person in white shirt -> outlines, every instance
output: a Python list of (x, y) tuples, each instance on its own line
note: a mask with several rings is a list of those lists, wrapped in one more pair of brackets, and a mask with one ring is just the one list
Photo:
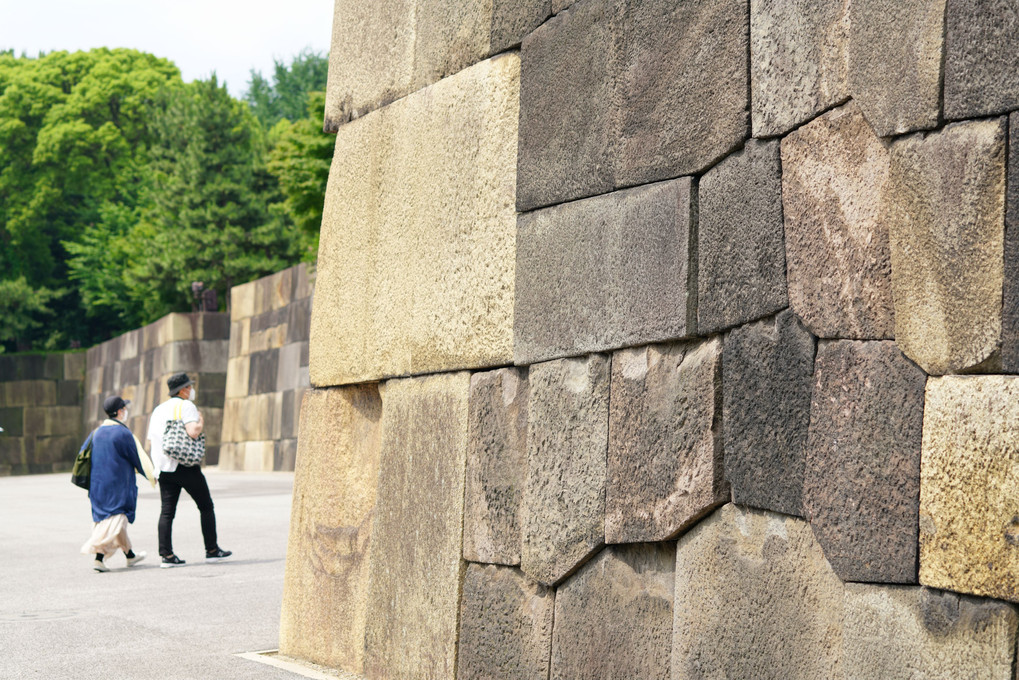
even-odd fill
[(151, 458), (157, 471), (161, 497), (161, 512), (158, 524), (159, 553), (162, 558), (161, 568), (169, 568), (184, 565), (185, 561), (174, 554), (172, 546), (172, 526), (181, 490), (186, 491), (196, 503), (199, 510), (207, 561), (218, 561), (230, 556), (233, 552), (223, 550), (218, 546), (214, 506), (206, 479), (199, 465), (184, 466), (163, 453), (162, 440), (168, 421), (174, 418), (178, 409), (188, 435), (196, 440), (203, 433), (204, 420), (194, 402), (197, 396), (197, 388), (186, 373), (175, 373), (167, 382), (171, 398), (155, 408), (150, 418), (147, 438), (151, 443)]

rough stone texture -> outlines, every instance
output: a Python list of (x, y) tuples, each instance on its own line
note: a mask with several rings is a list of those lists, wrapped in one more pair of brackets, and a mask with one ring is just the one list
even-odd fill
[(656, 679), (667, 680), (669, 676), (672, 643), (675, 558), (675, 543), (608, 547), (557, 590), (555, 602), (555, 626), (553, 631), (550, 678)]
[(1015, 434), (1019, 425), (1019, 376), (969, 376), (932, 379), (928, 383), (923, 432), (923, 458), (920, 501), (920, 580), (924, 585), (1019, 602), (1019, 468), (1019, 452), (1015, 445)]
[(1019, 373), (1019, 114), (1012, 114), (1009, 118), (1009, 145), (1004, 247), (1004, 268), (1002, 326), (1002, 346), (1001, 355), (1003, 371), (1010, 373)]
[(549, 0), (492, 0), (491, 33), (490, 53), (497, 53), (520, 44), (522, 40), (544, 22), (551, 15), (551, 4)]
[(948, 119), (972, 118), (1005, 112), (1019, 107), (1019, 6), (1012, 0), (949, 0), (947, 4), (944, 84), (945, 114)]
[(748, 36), (749, 32), (749, 5), (743, 0), (714, 0), (676, 3), (671, 0), (652, 0), (628, 3), (624, 33), (626, 52), (621, 80), (623, 111), (617, 186), (625, 186), (700, 172), (741, 144), (749, 134)]
[(528, 462), (523, 519), (522, 568), (529, 577), (546, 585), (553, 585), (569, 575), (604, 543), (606, 468), (610, 374), (609, 358), (601, 355), (592, 355), (582, 359), (567, 359), (537, 364), (529, 368), (528, 429)]
[(802, 517), (802, 498), (816, 341), (791, 311), (786, 310), (774, 317), (734, 329), (725, 336), (723, 354), (723, 419), (725, 476), (732, 489), (732, 498), (735, 503)]
[(721, 424), (721, 398), (722, 342), (717, 338), (703, 343), (650, 346), (616, 352), (612, 359), (606, 501), (605, 534), (607, 543), (630, 543), (668, 540), (728, 499), (729, 490), (723, 475)]
[(751, 0), (750, 17), (750, 37), (753, 135), (758, 136), (781, 135), (848, 97), (848, 43), (849, 37), (848, 12), (849, 0), (796, 0), (789, 2), (774, 0)]
[(453, 676), (456, 661), (457, 623), (464, 562), (462, 558), (463, 505), (468, 423), (469, 373), (464, 372), (386, 382), (381, 389), (383, 403), (382, 446), (369, 575), (368, 614), (365, 637), (365, 674), (369, 677), (444, 678)]
[(786, 516), (742, 509), (728, 503), (680, 538), (677, 547), (671, 680), (715, 678), (728, 680), (770, 678), (810, 680), (841, 677), (843, 586), (830, 567), (806, 522)]
[(880, 137), (937, 127), (940, 110), (941, 65), (944, 33), (945, 0), (853, 0), (850, 6), (849, 86), (853, 99), (857, 101), (871, 126)]
[(930, 374), (954, 373), (983, 363), (999, 348), (1001, 337), (1005, 171), (1005, 118), (950, 125), (943, 130), (924, 137), (913, 135), (892, 144), (888, 200), (893, 296), (895, 303), (895, 338), (902, 351)]
[(311, 382), (317, 386), (376, 380), (391, 376), (507, 364), (512, 356), (514, 273), (516, 145), (519, 61), (513, 53), (483, 62), (341, 128), (338, 136), (325, 202), (311, 330)]
[(803, 502), (807, 517), (835, 572), (845, 581), (915, 583), (917, 578), (917, 549), (921, 435), (923, 420), (926, 375), (902, 355), (893, 342), (838, 341), (820, 344), (815, 365)]
[(372, 521), (376, 500), (376, 481), (378, 472), (382, 405), (376, 386), (356, 387), (309, 391), (305, 396), (295, 480), (281, 614), (279, 647), (282, 654), (357, 673), (362, 671), (365, 625), (368, 609), (368, 567), (372, 544)]
[(782, 187), (779, 143), (749, 140), (743, 150), (728, 157), (701, 177), (698, 190), (697, 283), (697, 332), (707, 334), (769, 315), (787, 306), (785, 255), (783, 240)]
[(971, 678), (975, 680), (1012, 680), (1013, 660), (1016, 648), (1016, 627), (1019, 620), (1015, 608), (999, 602), (980, 600), (922, 588), (873, 586), (860, 584), (847, 584), (845, 594), (844, 659), (846, 678), (880, 678), (884, 680), (911, 680), (917, 678), (940, 680)]
[(527, 467), (527, 411), (528, 387), (526, 371), (515, 369), (500, 369), (492, 372), (473, 374), (471, 378), (469, 436), (467, 461), (464, 532), (464, 559), (477, 562), (511, 565), (520, 564), (521, 538), (521, 515)]
[(586, 0), (553, 18), (524, 39), (521, 50), (520, 124), (519, 128), (517, 206), (520, 211), (609, 191), (614, 187), (620, 113), (616, 82), (622, 48), (623, 5), (609, 0)]
[(894, 312), (891, 288), (891, 271), (887, 217), (883, 199), (888, 189), (889, 151), (873, 132), (855, 103), (851, 102), (824, 115), (788, 135), (782, 142), (782, 173), (786, 260), (790, 305), (814, 334), (824, 338), (892, 339), (894, 331)]
[(514, 330), (514, 361), (519, 364), (681, 337), (689, 333), (687, 289), (688, 277), (688, 245), (692, 205), (690, 179), (682, 178), (558, 206), (521, 216), (518, 222)]
[(527, 580), (518, 569), (502, 566), (469, 564), (466, 569), (461, 606), (457, 679), (462, 680), (525, 680), (548, 677), (555, 597), (555, 591)]

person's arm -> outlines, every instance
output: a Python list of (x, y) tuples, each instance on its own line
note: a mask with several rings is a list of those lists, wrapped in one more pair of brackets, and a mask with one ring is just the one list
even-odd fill
[(198, 409), (190, 402), (186, 402), (185, 409), (188, 412), (182, 415), (185, 422), (185, 430), (192, 439), (197, 439), (203, 433), (204, 427), (204, 418)]

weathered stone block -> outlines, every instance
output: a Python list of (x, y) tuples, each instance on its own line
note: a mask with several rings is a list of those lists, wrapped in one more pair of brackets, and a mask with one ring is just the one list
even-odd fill
[(279, 372), (279, 364), (280, 350), (274, 349), (261, 352), (256, 352), (250, 355), (248, 394), (259, 394), (277, 391), (277, 380)]
[(829, 565), (806, 522), (786, 516), (741, 509), (730, 504), (724, 506), (680, 538), (677, 546), (671, 679), (716, 678), (728, 680), (770, 678), (810, 680), (841, 677), (843, 586)]
[(688, 245), (692, 205), (690, 179), (682, 178), (554, 207), (521, 216), (518, 222), (514, 332), (514, 361), (519, 364), (681, 337), (692, 331), (688, 322)]
[(382, 388), (383, 404), (382, 445), (370, 567), (368, 613), (365, 637), (365, 675), (372, 677), (443, 678), (454, 675), (458, 614), (464, 564), (462, 557), (463, 503), (468, 424), (469, 373), (464, 372), (386, 382)]
[(944, 75), (945, 116), (950, 119), (972, 118), (1005, 112), (1019, 107), (1019, 6), (1011, 0), (949, 0), (947, 4)]
[(669, 674), (672, 642), (675, 559), (675, 543), (613, 546), (604, 550), (557, 590), (555, 601), (555, 626), (553, 631), (550, 678), (667, 678)]
[(939, 119), (942, 51), (944, 38), (945, 0), (854, 0), (850, 5), (849, 85), (852, 96), (877, 134), (881, 137), (936, 127)]
[(895, 304), (895, 338), (902, 351), (930, 374), (954, 373), (983, 363), (1001, 346), (1005, 170), (1005, 118), (950, 125), (943, 130), (924, 137), (913, 135), (892, 144), (888, 200), (893, 296)]
[(728, 157), (701, 177), (698, 189), (697, 286), (697, 333), (707, 334), (769, 315), (787, 306), (785, 251), (783, 236), (782, 187), (779, 143), (749, 140), (743, 150)]
[(919, 498), (921, 433), (923, 425), (925, 374), (903, 356), (893, 342), (838, 341), (820, 344), (815, 365), (809, 438), (804, 484), (804, 509), (816, 535), (835, 571), (843, 581), (915, 583), (917, 578), (916, 556), (918, 537), (917, 517)]
[(297, 439), (276, 440), (273, 458), (272, 471), (293, 471), (295, 468), (298, 443)]
[(69, 381), (58, 381), (56, 391), (57, 404), (61, 406), (80, 406), (82, 399), (82, 382), (79, 380)]
[(390, 376), (506, 364), (512, 357), (514, 277), (516, 144), (519, 62), (516, 54), (507, 54), (478, 64), (347, 126), (339, 134), (325, 202), (311, 334), (311, 376), (315, 385), (368, 381)]
[(24, 407), (5, 407), (0, 407), (0, 426), (4, 430), (3, 435), (6, 437), (20, 437), (24, 436)]
[(467, 455), (464, 533), (464, 559), (477, 562), (511, 565), (520, 564), (521, 538), (521, 515), (527, 468), (527, 415), (528, 387), (526, 371), (515, 369), (500, 369), (492, 372), (473, 374), (471, 380), (469, 434)]
[(56, 404), (56, 385), (55, 381), (35, 380), (19, 381), (0, 382), (0, 389), (3, 395), (2, 403), (7, 407), (28, 406), (48, 406)]
[(82, 351), (76, 351), (63, 354), (64, 365), (63, 370), (64, 379), (80, 381), (84, 379), (86, 372), (87, 364), (86, 360), (87, 354)]
[(1012, 114), (1009, 118), (1009, 149), (1007, 162), (1008, 174), (1007, 182), (1004, 247), (1004, 267), (1002, 325), (1002, 348), (1001, 355), (1003, 371), (1010, 373), (1019, 373), (1019, 114)]
[(308, 343), (291, 343), (282, 347), (278, 350), (277, 367), (277, 374), (273, 382), (273, 390), (278, 391), (291, 390), (299, 387), (302, 350), (302, 346)]
[(73, 462), (82, 442), (79, 430), (71, 434), (55, 436), (44, 436), (36, 437), (34, 443), (34, 450), (28, 461), (31, 466), (36, 466), (29, 470), (33, 473), (46, 473), (56, 471), (54, 464)]
[(846, 677), (909, 680), (915, 678), (950, 680), (965, 678), (985, 680), (1011, 680), (1016, 646), (1016, 627), (1019, 620), (1015, 608), (1003, 603), (959, 596), (953, 593), (908, 587), (886, 587), (847, 583), (845, 592), (844, 657)]
[(368, 569), (373, 540), (372, 520), (376, 502), (376, 485), (379, 460), (382, 405), (375, 385), (307, 392), (305, 399), (294, 484), (293, 501), (280, 623), (280, 653), (360, 674), (363, 667), (365, 624), (368, 613)]
[(231, 303), (230, 318), (231, 322), (238, 322), (244, 319), (254, 316), (254, 306), (256, 282), (255, 281), (235, 286), (230, 289), (230, 299)]
[(721, 398), (722, 342), (718, 338), (700, 343), (649, 346), (615, 352), (612, 360), (607, 473), (605, 539), (609, 543), (632, 543), (670, 539), (729, 498), (729, 488), (724, 479), (721, 430)]
[(725, 476), (732, 489), (732, 498), (735, 503), (802, 517), (802, 495), (810, 413), (812, 382), (816, 341), (791, 311), (785, 310), (775, 317), (734, 329), (725, 336), (723, 354), (723, 419)]
[(1019, 452), (1015, 445), (1015, 433), (1019, 424), (1019, 376), (966, 376), (929, 380), (924, 415), (920, 500), (920, 580), (923, 585), (1019, 602), (1019, 499), (1015, 490), (1019, 487)]
[(814, 334), (824, 338), (891, 339), (894, 332), (894, 311), (891, 290), (891, 271), (887, 214), (883, 199), (888, 189), (889, 151), (873, 132), (855, 103), (851, 102), (795, 130), (782, 141), (782, 174), (786, 261), (790, 305)]
[(245, 471), (272, 471), (275, 451), (275, 441), (245, 441), (240, 444), (242, 448), (241, 459), (241, 469)]
[(781, 2), (777, 0), (751, 0), (750, 13), (751, 94), (753, 134), (759, 137), (781, 135), (848, 97), (848, 0), (796, 0), (792, 2)]
[(502, 566), (469, 564), (465, 573), (460, 614), (460, 630), (457, 679), (462, 680), (525, 680), (548, 677), (555, 594), (553, 590), (527, 580), (518, 569)]
[[(749, 132), (749, 91), (748, 74), (749, 4), (742, 0), (710, 0), (693, 3), (668, 0), (649, 0), (627, 4), (624, 38), (626, 49), (619, 100), (623, 106), (619, 165), (616, 170), (616, 186), (626, 186), (700, 172), (743, 143)], [(597, 49), (606, 49), (604, 44), (595, 43)]]
[(308, 342), (310, 335), (311, 309), (311, 298), (306, 298), (296, 301), (287, 307), (287, 334), (285, 340), (287, 344), (298, 342)]
[(606, 468), (610, 374), (609, 359), (602, 354), (579, 359), (566, 359), (532, 365), (529, 370), (528, 423), (528, 462), (523, 519), (522, 570), (531, 578), (546, 585), (556, 584), (570, 574), (604, 543)]
[(520, 211), (606, 192), (615, 186), (621, 112), (617, 100), (619, 63), (622, 59), (623, 4), (605, 0), (588, 0), (556, 16), (524, 39), (521, 50), (520, 124), (519, 128), (517, 206)]
[(45, 407), (25, 407), (24, 412), (24, 430), (28, 436), (35, 437), (62, 435), (72, 435), (77, 436), (80, 430), (81, 409), (76, 406), (47, 406)]
[(542, 24), (551, 14), (550, 0), (493, 0), (492, 4), (490, 53), (497, 53), (521, 44), (523, 39)]

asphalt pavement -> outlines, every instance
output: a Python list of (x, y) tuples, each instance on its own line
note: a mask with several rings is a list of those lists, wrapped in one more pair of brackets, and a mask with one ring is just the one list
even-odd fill
[(183, 492), (174, 526), (174, 550), (188, 565), (173, 569), (160, 569), (157, 545), (158, 493), (140, 476), (137, 518), (128, 531), (135, 551), (146, 550), (147, 559), (128, 569), (122, 552), (106, 559), (111, 571), (99, 574), (91, 569), (92, 558), (79, 553), (93, 527), (86, 492), (70, 484), (70, 474), (0, 477), (0, 678), (150, 679), (207, 679), (211, 678), (296, 679), (302, 676), (237, 655), (277, 648), (278, 631), (293, 480), (293, 473), (251, 473), (223, 472), (206, 470), (216, 510), (220, 546), (235, 553), (232, 558), (219, 563), (205, 563), (197, 507)]

